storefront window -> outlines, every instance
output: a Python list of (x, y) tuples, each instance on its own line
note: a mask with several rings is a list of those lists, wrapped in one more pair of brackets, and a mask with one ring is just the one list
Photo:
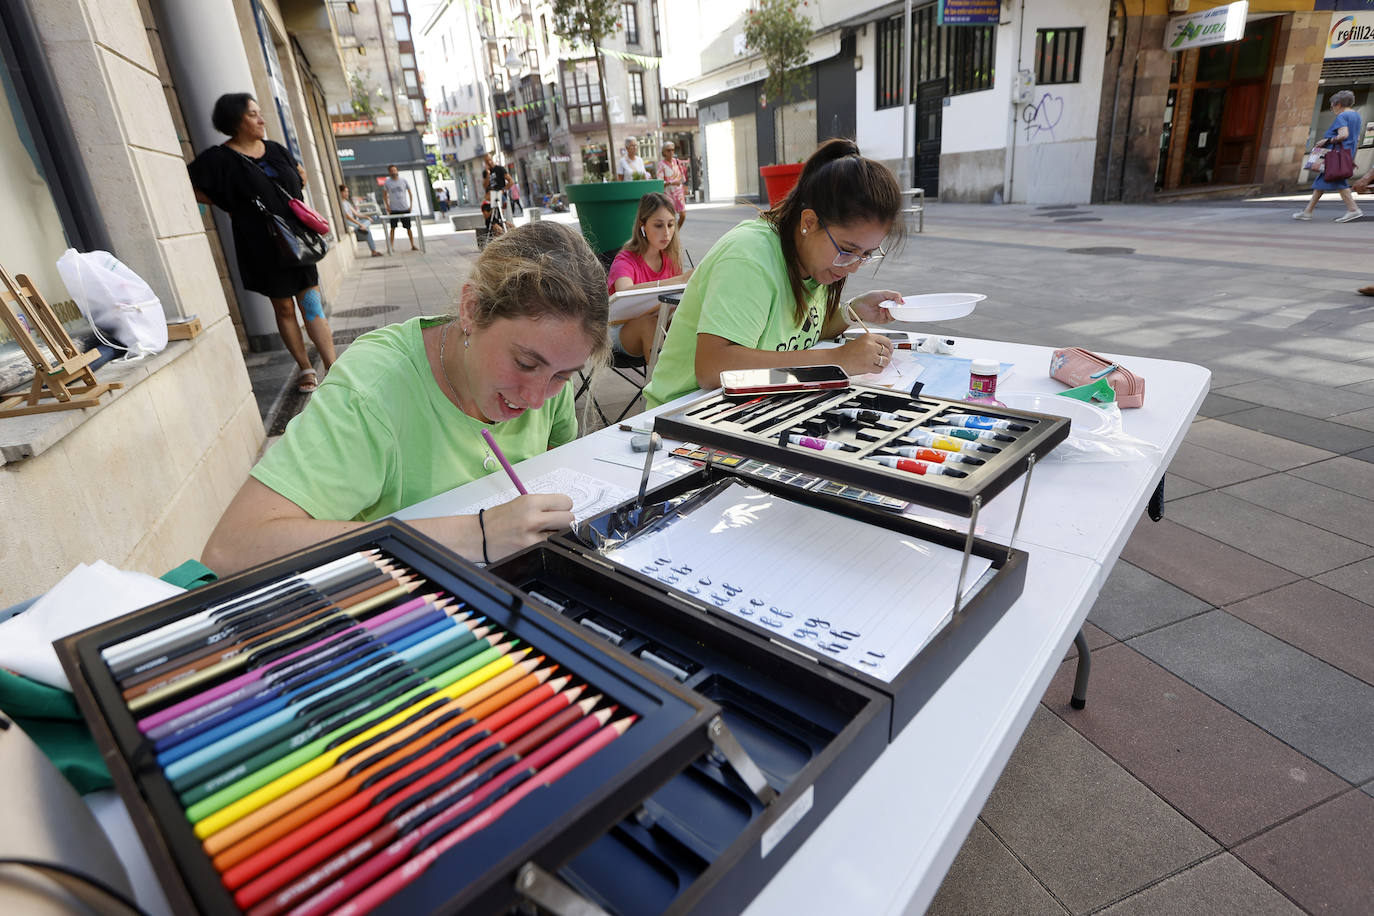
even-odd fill
[[(0, 100), (0, 263), (12, 276), (22, 273), (30, 278), (41, 295), (52, 305), (63, 323), (74, 336), (87, 328), (56, 271), (56, 261), (68, 247), (83, 247), (65, 224), (55, 189), (50, 162), (45, 162), (44, 147), (36, 126), (27, 118), (23, 87), (14, 80), (19, 71), (8, 43), (0, 40), (0, 82), (4, 83)], [(30, 364), (4, 325), (0, 323), (0, 378), (10, 383), (29, 374)]]
[(604, 145), (586, 145), (581, 149), (584, 175), (584, 180), (604, 180), (609, 173), (609, 167)]

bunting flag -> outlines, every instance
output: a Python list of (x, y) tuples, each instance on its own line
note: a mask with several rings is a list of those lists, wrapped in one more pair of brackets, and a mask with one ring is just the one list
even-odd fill
[(635, 63), (646, 68), (658, 68), (661, 63), (661, 58), (646, 56), (604, 47), (598, 49), (604, 54)]

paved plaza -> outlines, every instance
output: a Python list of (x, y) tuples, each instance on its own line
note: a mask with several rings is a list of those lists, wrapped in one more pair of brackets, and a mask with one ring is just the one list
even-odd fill
[[(989, 296), (969, 318), (921, 329), (1052, 346), (1071, 346), (1199, 363), (1213, 371), (1212, 389), (1166, 477), (1164, 520), (1142, 519), (1087, 620), (1094, 663), (1086, 710), (1068, 708), (1074, 662), (1066, 658), (931, 907), (937, 914), (1368, 914), (1374, 897), (1374, 407), (1374, 300), (1354, 291), (1374, 281), (1374, 219), (1335, 225), (1341, 206), (1332, 198), (1310, 223), (1291, 220), (1296, 200), (1063, 207), (930, 204), (923, 233), (849, 281), (849, 290), (976, 291)], [(342, 344), (369, 327), (448, 310), (477, 251), (473, 235), (436, 228), (426, 253), (359, 260), (329, 312)], [(247, 358), (266, 423), (295, 410), (290, 361), (277, 352)], [(747, 206), (690, 207), (682, 241), (697, 262), (724, 231), (754, 212)], [(611, 376), (597, 384), (600, 403), (619, 407), (631, 393)], [(1014, 373), (1043, 374), (1047, 366), (1016, 366)]]

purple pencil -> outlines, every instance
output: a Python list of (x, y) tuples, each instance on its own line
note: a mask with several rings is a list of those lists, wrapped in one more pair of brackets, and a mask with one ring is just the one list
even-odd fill
[(520, 480), (515, 471), (495, 441), (489, 430), (482, 429), (481, 434), (497, 459), (510, 478), (518, 492), (525, 496), (528, 492)]

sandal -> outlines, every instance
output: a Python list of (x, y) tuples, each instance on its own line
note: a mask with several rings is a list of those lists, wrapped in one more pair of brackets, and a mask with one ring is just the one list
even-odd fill
[(299, 370), (296, 389), (298, 393), (310, 393), (316, 390), (318, 386), (317, 376), (313, 367)]

